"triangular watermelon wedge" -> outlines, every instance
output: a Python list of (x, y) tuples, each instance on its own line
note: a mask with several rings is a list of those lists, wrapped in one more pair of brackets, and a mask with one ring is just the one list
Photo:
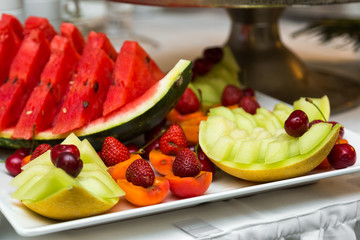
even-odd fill
[(112, 81), (111, 75), (113, 68), (113, 62), (103, 50), (98, 48), (84, 50), (77, 69), (77, 74), (74, 75), (73, 79), (73, 83), (68, 94), (66, 96), (65, 101), (61, 107), (60, 111), (56, 118), (53, 130), (53, 134), (62, 134), (81, 127), (102, 115), (102, 106), (106, 96), (109, 86)]
[(114, 61), (115, 61), (118, 55), (117, 51), (115, 49), (110, 41), (106, 35), (106, 34), (98, 32), (90, 31), (87, 37), (87, 41), (84, 50), (85, 51), (95, 48), (101, 49), (107, 53), (110, 58)]
[(24, 24), (24, 35), (25, 35), (29, 34), (32, 30), (36, 29), (42, 31), (45, 35), (48, 41), (51, 42), (52, 39), (57, 33), (53, 26), (50, 23), (47, 18), (40, 17), (34, 16), (29, 16), (26, 20)]
[(17, 138), (30, 139), (33, 135), (33, 126), (35, 126), (35, 134), (50, 127), (55, 117), (58, 112), (60, 103), (71, 79), (76, 69), (80, 56), (75, 49), (72, 43), (67, 38), (57, 35), (52, 39), (50, 47), (51, 51), (50, 59), (42, 71), (40, 84), (34, 88), (15, 128), (13, 137)]
[(154, 84), (165, 76), (165, 75), (157, 65), (139, 44), (135, 41), (125, 41), (122, 46), (114, 66), (113, 76), (114, 80), (113, 84), (110, 87), (104, 106), (103, 114), (104, 116), (117, 109), (125, 105), (141, 95)]
[(27, 100), (36, 84), (39, 83), (40, 75), (50, 55), (50, 49), (49, 44), (43, 32), (38, 30), (34, 30), (25, 36), (23, 41), (10, 67), (9, 78), (0, 88), (0, 101), (1, 105), (0, 110), (0, 130), (10, 126), (12, 124), (17, 122), (22, 110), (25, 105)]
[(11, 27), (10, 24), (1, 20), (0, 23), (0, 85), (4, 83), (8, 77), (10, 66), (16, 54), (17, 53), (21, 43), (21, 39), (17, 36)]
[(69, 39), (71, 43), (72, 43), (79, 54), (81, 54), (85, 45), (85, 40), (83, 36), (79, 30), (74, 24), (66, 22), (62, 22), (60, 26), (60, 31), (61, 35)]
[(20, 21), (14, 16), (9, 14), (3, 13), (1, 17), (1, 22), (3, 22), (7, 24), (12, 28), (14, 32), (19, 38), (19, 39), (23, 39), (23, 30), (24, 30), (22, 25)]

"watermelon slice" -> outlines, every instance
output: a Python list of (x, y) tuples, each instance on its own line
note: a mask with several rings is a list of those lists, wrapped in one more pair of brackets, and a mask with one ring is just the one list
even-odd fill
[(9, 26), (11, 24), (4, 22), (2, 19), (0, 22), (0, 78), (0, 85), (4, 83), (8, 77), (10, 66), (19, 48), (21, 43), (21, 39), (14, 33), (13, 29)]
[(0, 128), (1, 130), (9, 126), (14, 123), (16, 123), (27, 100), (32, 90), (39, 81), (41, 72), (49, 58), (50, 52), (49, 44), (43, 32), (37, 30), (33, 30), (25, 36), (15, 57), (10, 67), (9, 78), (7, 82), (0, 86), (0, 100), (1, 104), (0, 113)]
[(24, 26), (24, 35), (25, 35), (29, 34), (32, 30), (37, 29), (43, 32), (50, 43), (52, 39), (57, 34), (56, 30), (54, 28), (46, 18), (33, 16), (29, 16), (26, 20)]
[(40, 84), (34, 88), (15, 128), (13, 137), (17, 138), (30, 139), (33, 135), (33, 126), (35, 126), (35, 133), (46, 129), (50, 127), (58, 111), (61, 100), (76, 69), (80, 57), (73, 45), (67, 38), (57, 35), (52, 39), (50, 47), (51, 51), (50, 59), (45, 66), (41, 76)]
[(60, 26), (60, 31), (61, 35), (69, 39), (72, 43), (79, 54), (81, 54), (85, 45), (85, 40), (83, 36), (79, 30), (75, 25), (71, 23), (63, 22)]
[(125, 41), (122, 46), (118, 57), (115, 63), (113, 75), (114, 81), (110, 88), (103, 108), (104, 108), (103, 114), (104, 116), (130, 102), (141, 95), (154, 84), (165, 76), (165, 75), (140, 45), (134, 41)]
[(55, 134), (62, 134), (81, 127), (102, 115), (102, 108), (109, 86), (112, 81), (111, 75), (113, 68), (113, 62), (103, 50), (98, 48), (89, 49), (84, 50), (84, 51), (80, 59), (76, 74), (73, 79), (73, 83), (68, 94), (66, 96), (65, 100), (55, 121), (54, 127), (52, 132)]
[(115, 61), (118, 55), (115, 49), (110, 41), (106, 35), (106, 34), (92, 31), (88, 34), (87, 41), (84, 51), (86, 51), (86, 49), (99, 48), (105, 51), (112, 60)]
[(23, 39), (23, 27), (21, 23), (15, 16), (8, 14), (3, 13), (1, 17), (1, 22), (3, 22), (7, 24), (12, 28), (14, 32), (19, 38), (19, 39)]

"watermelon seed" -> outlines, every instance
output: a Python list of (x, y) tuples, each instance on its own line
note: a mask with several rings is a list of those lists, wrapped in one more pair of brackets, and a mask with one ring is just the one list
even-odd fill
[(83, 107), (86, 108), (89, 106), (89, 102), (85, 100), (84, 102), (83, 100)]
[(145, 57), (147, 64), (149, 64), (151, 60), (149, 56), (148, 55)]
[(94, 87), (94, 91), (96, 94), (97, 90), (98, 92), (99, 86), (98, 82), (95, 82)]
[(16, 77), (12, 83), (13, 84), (15, 84), (17, 82), (18, 78)]
[(4, 83), (7, 83), (9, 79), (10, 78), (6, 78)]
[(87, 86), (88, 82), (88, 81), (87, 79), (84, 83), (84, 86)]
[(26, 112), (26, 115), (28, 115), (32, 114), (32, 111), (30, 110)]
[(66, 113), (68, 111), (66, 110), (68, 109), (64, 108), (62, 109), (63, 113)]

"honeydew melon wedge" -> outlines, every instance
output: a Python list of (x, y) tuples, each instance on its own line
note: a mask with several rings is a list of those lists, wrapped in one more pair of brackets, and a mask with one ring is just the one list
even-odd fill
[(75, 178), (69, 175), (63, 170), (54, 166), (50, 160), (50, 150), (36, 158), (23, 167), (23, 171), (10, 182), (9, 184), (18, 188), (12, 195), (13, 198), (21, 200), (25, 206), (39, 214), (53, 219), (64, 220), (75, 219), (102, 213), (110, 209), (119, 201), (119, 197), (124, 195), (124, 191), (120, 188), (108, 173), (104, 164), (90, 144), (86, 139), (80, 141), (74, 134), (70, 134), (63, 142), (65, 144), (73, 144), (79, 147), (81, 159), (86, 159), (83, 163), (83, 168), (78, 176)]
[[(210, 115), (206, 121), (202, 121), (200, 125), (199, 136), (199, 144), (204, 152), (219, 168), (233, 176), (247, 180), (257, 182), (265, 182), (279, 180), (299, 176), (305, 174), (313, 169), (323, 161), (330, 151), (338, 138), (340, 126), (339, 124), (332, 126), (332, 124), (324, 122), (313, 125), (303, 136), (296, 138), (287, 135), (283, 128), (285, 119), (285, 115), (289, 114), (295, 109), (282, 103), (275, 106), (272, 112), (265, 109), (258, 110), (255, 115), (246, 116), (254, 119), (256, 126), (245, 135), (237, 134), (237, 138), (232, 137), (231, 131), (243, 130), (236, 118), (237, 114), (243, 116), (242, 110), (236, 109), (231, 110), (234, 114), (235, 118), (232, 122), (227, 111), (222, 118), (221, 114), (214, 115)], [(309, 105), (302, 105), (303, 111), (308, 112), (311, 118), (315, 119), (319, 116), (308, 109)], [(325, 98), (318, 100), (323, 104), (319, 109), (328, 109)], [(218, 110), (212, 110), (217, 113), (223, 112)], [(316, 103), (318, 99), (314, 99)], [(274, 113), (277, 112), (278, 116)]]

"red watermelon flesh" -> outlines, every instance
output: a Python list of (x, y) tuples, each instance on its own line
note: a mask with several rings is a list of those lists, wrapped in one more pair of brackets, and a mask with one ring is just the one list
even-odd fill
[(33, 126), (35, 126), (35, 133), (50, 128), (55, 117), (58, 112), (60, 103), (71, 79), (76, 69), (80, 57), (73, 45), (67, 38), (57, 35), (52, 39), (50, 47), (51, 51), (50, 58), (41, 74), (41, 79), (39, 85), (34, 88), (15, 128), (13, 136), (15, 138), (31, 139), (33, 132)]
[(69, 39), (72, 43), (79, 54), (81, 54), (85, 45), (85, 40), (83, 36), (79, 30), (75, 25), (71, 23), (63, 22), (60, 26), (60, 31), (61, 35)]
[(165, 75), (157, 65), (139, 44), (134, 41), (125, 41), (120, 50), (119, 55), (115, 63), (113, 74), (114, 81), (109, 90), (104, 106), (103, 114), (104, 116), (117, 109), (125, 105), (129, 102), (140, 96), (148, 89), (158, 81), (164, 77)]
[(87, 41), (84, 51), (86, 51), (86, 49), (99, 48), (105, 51), (112, 60), (115, 61), (118, 55), (115, 49), (110, 41), (106, 35), (107, 34), (92, 31), (88, 34)]
[(19, 39), (23, 39), (23, 27), (21, 23), (15, 16), (8, 14), (3, 13), (1, 17), (1, 22), (3, 22), (7, 24), (12, 28), (14, 32), (19, 38)]
[(94, 48), (84, 51), (80, 59), (77, 71), (73, 78), (73, 83), (64, 101), (56, 118), (52, 132), (55, 134), (62, 134), (83, 126), (93, 120), (101, 116), (102, 112), (102, 106), (105, 99), (110, 84), (112, 80), (111, 74), (113, 69), (113, 62), (105, 52), (102, 49)]
[(29, 34), (32, 30), (37, 29), (43, 32), (50, 43), (52, 39), (57, 34), (56, 30), (54, 28), (46, 18), (33, 16), (29, 16), (26, 20), (24, 26), (24, 35), (25, 35)]
[(11, 65), (9, 75), (8, 81), (0, 86), (0, 130), (10, 126), (15, 123), (16, 123), (27, 100), (36, 84), (39, 83), (40, 75), (50, 55), (50, 49), (49, 44), (43, 32), (38, 30), (34, 30), (25, 36), (15, 57)]
[(0, 76), (0, 85), (4, 83), (8, 77), (10, 66), (20, 46), (21, 42), (21, 41), (10, 26), (9, 25), (9, 24), (2, 21), (0, 21)]

